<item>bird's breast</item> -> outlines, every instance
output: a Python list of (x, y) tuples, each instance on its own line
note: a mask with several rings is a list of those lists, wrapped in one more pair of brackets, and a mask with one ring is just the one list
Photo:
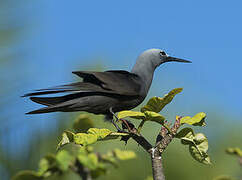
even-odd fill
[(138, 97), (129, 97), (121, 98), (119, 101), (119, 105), (118, 103), (115, 109), (116, 109), (116, 113), (117, 112), (124, 110), (128, 110), (132, 109), (136, 107), (140, 104), (142, 103), (145, 98), (146, 97), (140, 96), (136, 96)]

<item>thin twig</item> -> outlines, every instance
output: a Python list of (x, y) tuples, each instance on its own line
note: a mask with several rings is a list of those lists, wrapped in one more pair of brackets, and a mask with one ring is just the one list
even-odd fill
[(153, 148), (151, 144), (140, 134), (136, 128), (132, 128), (134, 129), (131, 129), (130, 133), (130, 137), (136, 141), (139, 145), (149, 153), (150, 153), (151, 149)]
[(161, 154), (166, 148), (170, 142), (171, 142), (180, 126), (181, 126), (180, 121), (181, 117), (182, 118), (181, 116), (177, 118), (174, 124), (171, 129), (171, 133), (167, 132), (167, 129), (163, 128), (165, 127), (162, 127), (160, 132), (158, 136), (161, 136), (161, 138), (158, 138), (157, 136), (158, 141), (156, 142), (156, 146)]
[(242, 157), (239, 157), (239, 163), (242, 168)]
[(76, 159), (75, 165), (71, 167), (72, 170), (78, 174), (79, 174), (80, 177), (84, 180), (92, 180), (92, 178), (90, 170), (86, 167), (85, 167), (77, 160)]
[(145, 120), (142, 120), (138, 127), (138, 133), (140, 133), (143, 126), (145, 122)]

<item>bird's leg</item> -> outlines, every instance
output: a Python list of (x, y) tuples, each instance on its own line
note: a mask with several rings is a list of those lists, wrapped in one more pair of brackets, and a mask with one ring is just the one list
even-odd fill
[(112, 106), (109, 110), (112, 115), (116, 118), (116, 121), (114, 121), (113, 117), (111, 120), (112, 123), (118, 131), (119, 132), (124, 132), (124, 131), (120, 129), (120, 128), (116, 123), (119, 119), (118, 118), (114, 112), (113, 113)]
[(120, 129), (118, 125), (116, 124), (119, 120), (122, 121), (123, 125), (124, 123), (127, 128), (129, 133), (130, 131), (131, 133), (131, 129), (128, 122), (124, 119), (119, 119), (113, 111), (111, 106), (110, 110), (109, 108), (111, 114), (116, 118), (116, 120), (115, 122), (112, 118), (112, 122), (113, 124), (119, 132), (125, 132), (125, 131)]
[(112, 107), (111, 106), (109, 110), (111, 114), (115, 117), (116, 121), (118, 121), (119, 120), (117, 116), (113, 111)]
[(125, 119), (119, 119), (123, 122), (121, 123), (124, 123), (128, 130), (128, 132), (131, 132), (131, 129), (128, 123)]

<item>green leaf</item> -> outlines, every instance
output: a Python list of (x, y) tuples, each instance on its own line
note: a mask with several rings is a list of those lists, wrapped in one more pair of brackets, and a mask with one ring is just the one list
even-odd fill
[(144, 113), (146, 117), (146, 119), (144, 120), (156, 122), (160, 124), (164, 124), (165, 117), (164, 117), (160, 114), (155, 112), (149, 111), (145, 111), (145, 113)]
[(97, 135), (82, 133), (78, 133), (74, 135), (74, 142), (77, 144), (83, 145), (84, 146), (89, 145), (94, 143), (98, 140), (98, 136)]
[(79, 154), (77, 157), (81, 164), (83, 164), (84, 167), (86, 167), (91, 170), (94, 170), (99, 167), (98, 158), (96, 155), (97, 154), (91, 153), (87, 155)]
[(65, 131), (62, 135), (62, 138), (60, 142), (57, 146), (57, 150), (58, 150), (65, 145), (73, 142), (74, 140), (74, 133), (73, 133), (69, 131)]
[(176, 94), (180, 93), (183, 89), (181, 88), (176, 88), (174, 89), (164, 96), (163, 98), (159, 97), (155, 97), (151, 98), (145, 106), (141, 108), (141, 112), (150, 111), (156, 112), (157, 113), (161, 111), (164, 107), (172, 101)]
[(141, 112), (130, 111), (126, 110), (128, 111), (122, 111), (117, 114), (118, 119), (122, 119), (128, 117), (134, 118), (137, 119), (144, 119), (145, 118), (145, 114)]
[(75, 120), (73, 126), (73, 130), (74, 128), (75, 132), (85, 132), (90, 128), (94, 127), (93, 121), (89, 118), (89, 116), (85, 114), (82, 114), (78, 116)]
[(158, 113), (150, 111), (145, 111), (144, 113), (140, 112), (128, 111), (122, 111), (118, 113), (118, 118), (120, 119), (124, 118), (129, 117), (137, 119), (139, 119), (147, 121), (153, 121), (159, 123), (159, 124), (163, 124), (163, 123), (165, 119), (163, 116)]
[(94, 128), (90, 128), (87, 132), (87, 133), (95, 135), (98, 137), (98, 141), (100, 139), (102, 139), (111, 134), (113, 132), (108, 129), (102, 129)]
[(199, 133), (195, 135), (194, 140), (194, 144), (196, 145), (192, 146), (190, 144), (189, 149), (189, 150), (191, 154), (194, 158), (195, 159), (200, 162), (204, 164), (211, 164), (210, 158), (209, 157), (207, 153), (208, 147), (208, 141), (204, 134), (200, 133)]
[(153, 177), (152, 176), (148, 176), (145, 180), (153, 180)]
[(198, 149), (204, 152), (206, 152), (208, 149), (208, 141), (204, 134), (200, 133), (197, 133), (194, 138), (194, 141), (195, 143), (198, 147)]
[(200, 152), (199, 149), (198, 150), (196, 146), (189, 146), (189, 150), (193, 158), (199, 162), (205, 164), (211, 164), (211, 162), (209, 157), (207, 153)]
[(67, 171), (70, 165), (74, 163), (74, 157), (70, 155), (68, 151), (63, 150), (59, 152), (58, 152), (56, 156), (56, 160), (59, 168), (60, 169), (63, 171)]
[(103, 167), (100, 167), (96, 168), (97, 169), (91, 171), (91, 177), (95, 179), (102, 175), (105, 175), (107, 171), (107, 169)]
[(229, 154), (235, 155), (239, 157), (242, 157), (242, 150), (240, 148), (236, 147), (237, 148), (230, 148), (226, 149), (226, 152)]
[(121, 136), (126, 136), (130, 135), (127, 133), (123, 133), (113, 132), (109, 134), (109, 135), (102, 139), (99, 139), (99, 141), (103, 141), (116, 139), (120, 137)]
[(101, 161), (110, 163), (111, 164), (116, 167), (118, 167), (117, 159), (114, 157), (114, 153), (110, 151), (106, 154), (101, 155)]
[(39, 175), (43, 175), (48, 169), (49, 167), (49, 163), (47, 159), (44, 158), (40, 160), (39, 165), (39, 169), (38, 173)]
[(42, 176), (38, 175), (39, 174), (33, 171), (25, 170), (26, 171), (21, 171), (16, 174), (12, 179), (13, 180), (41, 180), (43, 179)]
[(120, 160), (127, 160), (131, 159), (136, 158), (136, 154), (132, 151), (123, 151), (119, 149), (115, 149), (114, 152), (115, 156)]
[(205, 121), (206, 115), (204, 112), (199, 112), (201, 113), (197, 113), (195, 116), (191, 117), (190, 116), (182, 117), (180, 121), (181, 124), (187, 124), (195, 126), (204, 126), (206, 125)]
[(113, 139), (116, 139), (120, 137), (121, 136), (127, 136), (130, 134), (124, 133), (119, 133), (113, 132), (108, 129), (101, 129), (95, 128), (91, 128), (86, 132), (88, 133), (79, 133), (75, 134), (69, 131), (65, 131), (62, 135), (62, 139), (59, 144), (58, 143), (57, 149), (59, 149), (66, 144), (74, 142), (74, 143), (85, 146), (95, 143), (97, 141)]
[(38, 174), (43, 176), (45, 177), (49, 177), (47, 176), (51, 175), (51, 173), (47, 173), (48, 170), (53, 168), (57, 166), (56, 162), (56, 158), (54, 154), (48, 154), (43, 158), (41, 159), (39, 163), (39, 167)]
[(185, 145), (191, 144), (192, 143), (193, 145), (193, 140), (195, 135), (192, 129), (190, 128), (184, 128), (176, 134), (175, 137), (181, 139), (181, 143)]
[(211, 164), (210, 159), (207, 153), (208, 147), (208, 141), (204, 134), (201, 133), (195, 134), (191, 128), (184, 128), (178, 133), (177, 133), (175, 137), (181, 139), (181, 143), (185, 145), (189, 145), (189, 151), (193, 158), (201, 163), (206, 164)]
[(212, 180), (235, 180), (235, 179), (229, 176), (225, 175), (221, 175), (217, 177)]

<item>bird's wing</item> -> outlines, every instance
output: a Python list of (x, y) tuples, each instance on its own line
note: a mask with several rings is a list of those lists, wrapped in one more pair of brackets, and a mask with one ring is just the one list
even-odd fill
[(78, 71), (72, 72), (75, 74), (82, 78), (83, 78), (83, 82), (85, 82), (97, 85), (107, 92), (122, 95), (132, 96), (136, 96), (140, 94), (139, 93), (141, 86), (141, 82), (140, 77), (135, 74), (131, 73), (127, 71), (119, 70), (115, 70), (111, 71), (100, 72), (84, 71)]
[(139, 95), (138, 94), (141, 86), (140, 79), (136, 74), (130, 73), (126, 71), (107, 71), (103, 72), (81, 71), (74, 71), (76, 72), (72, 72), (77, 75), (82, 78), (83, 78), (83, 82), (72, 83), (67, 85), (57, 86), (52, 88), (42, 89), (36, 90), (36, 92), (26, 94), (22, 97), (50, 94), (61, 93), (71, 92), (75, 93), (86, 92), (95, 92), (106, 93), (122, 95), (133, 96)]

